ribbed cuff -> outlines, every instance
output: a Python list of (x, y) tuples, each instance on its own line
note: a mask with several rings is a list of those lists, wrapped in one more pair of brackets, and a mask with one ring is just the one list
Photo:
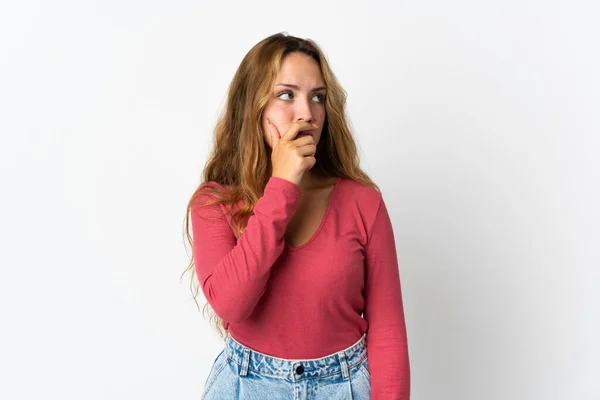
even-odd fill
[(291, 200), (299, 199), (301, 195), (301, 190), (299, 186), (292, 182), (286, 179), (278, 177), (271, 176), (265, 188), (265, 191), (268, 187), (270, 189), (274, 189), (283, 193), (287, 197)]

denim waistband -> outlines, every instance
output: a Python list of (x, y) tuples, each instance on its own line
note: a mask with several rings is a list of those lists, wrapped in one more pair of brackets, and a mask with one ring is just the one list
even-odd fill
[(340, 373), (345, 377), (349, 374), (348, 370), (363, 361), (367, 357), (366, 332), (357, 342), (346, 348), (324, 357), (312, 359), (285, 359), (267, 355), (252, 349), (240, 343), (230, 335), (227, 337), (224, 350), (229, 358), (241, 366), (239, 375), (247, 375), (248, 369), (263, 375), (289, 380), (294, 382), (304, 379), (316, 377), (323, 377)]

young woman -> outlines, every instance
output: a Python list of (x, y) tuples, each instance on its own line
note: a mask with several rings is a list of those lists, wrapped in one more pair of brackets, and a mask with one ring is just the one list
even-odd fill
[[(186, 271), (192, 271), (192, 282), (201, 287), (221, 336), (225, 329), (224, 349), (217, 355), (205, 384), (202, 399), (409, 399), (410, 383), (409, 355), (393, 226), (380, 190), (359, 166), (357, 148), (345, 115), (346, 93), (336, 79), (316, 42), (279, 33), (261, 40), (244, 57), (230, 85), (226, 107), (216, 127), (212, 152), (203, 170), (203, 180), (188, 204), (185, 229), (194, 253)], [(192, 220), (193, 242), (189, 233), (189, 216)]]

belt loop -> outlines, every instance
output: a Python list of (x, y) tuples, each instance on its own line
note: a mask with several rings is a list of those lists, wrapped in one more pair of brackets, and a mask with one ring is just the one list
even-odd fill
[(248, 348), (244, 348), (243, 351), (243, 358), (240, 372), (240, 376), (246, 376), (247, 374), (249, 363), (250, 350)]
[(347, 360), (345, 353), (342, 351), (338, 353), (338, 356), (341, 368), (342, 374), (342, 376), (344, 380), (348, 380), (350, 376), (349, 374), (349, 370)]

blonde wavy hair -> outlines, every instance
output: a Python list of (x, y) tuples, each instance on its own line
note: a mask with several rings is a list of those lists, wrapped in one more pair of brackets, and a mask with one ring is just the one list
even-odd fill
[[(317, 176), (346, 178), (381, 190), (361, 169), (358, 152), (346, 115), (346, 104), (347, 94), (334, 75), (323, 53), (314, 40), (295, 37), (283, 32), (262, 39), (243, 58), (229, 86), (226, 104), (214, 129), (213, 146), (202, 173), (202, 181), (190, 199), (186, 211), (184, 231), (191, 250), (190, 261), (180, 278), (191, 271), (190, 289), (199, 310), (197, 299), (199, 288), (193, 253), (193, 240), (190, 234), (190, 215), (192, 208), (199, 205), (196, 199), (203, 194), (209, 194), (216, 200), (206, 204), (243, 204), (230, 214), (235, 235), (239, 239), (258, 199), (264, 194), (264, 189), (271, 175), (271, 148), (266, 144), (261, 123), (262, 113), (272, 93), (273, 86), (284, 57), (293, 52), (301, 52), (312, 57), (319, 64), (322, 77), (327, 90), (325, 98), (326, 116), (321, 136), (315, 153), (316, 163), (311, 170)], [(223, 329), (223, 322), (206, 301), (203, 311), (215, 325), (220, 337), (225, 340), (230, 332)], [(209, 182), (216, 182), (226, 187), (223, 191), (213, 185), (202, 185)]]

